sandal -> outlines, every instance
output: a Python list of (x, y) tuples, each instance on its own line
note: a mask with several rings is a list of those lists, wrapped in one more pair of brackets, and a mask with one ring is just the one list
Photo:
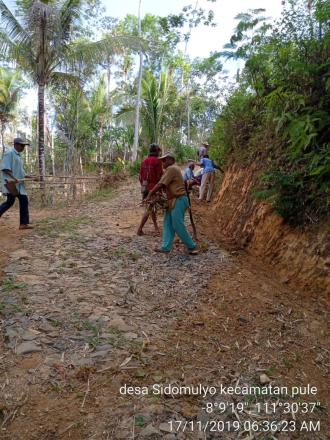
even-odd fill
[(170, 252), (171, 251), (166, 251), (161, 248), (155, 248), (154, 251), (160, 253), (169, 254)]
[(199, 253), (200, 252), (196, 249), (191, 249), (193, 250), (188, 250), (188, 254), (191, 255), (198, 255)]

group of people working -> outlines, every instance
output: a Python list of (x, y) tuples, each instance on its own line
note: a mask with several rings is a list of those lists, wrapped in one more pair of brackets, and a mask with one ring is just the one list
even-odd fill
[[(184, 220), (186, 210), (190, 207), (188, 195), (191, 188), (196, 185), (200, 185), (199, 200), (203, 200), (206, 194), (206, 201), (210, 201), (214, 185), (215, 170), (219, 169), (208, 156), (208, 144), (204, 143), (198, 151), (198, 161), (190, 160), (186, 169), (182, 175), (180, 167), (176, 165), (175, 156), (169, 152), (161, 156), (161, 148), (155, 144), (151, 145), (148, 157), (142, 162), (139, 177), (141, 185), (143, 201), (146, 207), (137, 232), (138, 235), (143, 235), (143, 228), (149, 217), (151, 216), (157, 234), (159, 231), (155, 207), (161, 198), (166, 205), (161, 206), (165, 209), (163, 224), (163, 235), (162, 246), (155, 251), (168, 253), (172, 250), (175, 234), (177, 234), (186, 247), (189, 254), (194, 255), (198, 253), (197, 245), (187, 230)], [(31, 229), (29, 218), (28, 198), (24, 182), (27, 179), (36, 177), (26, 175), (23, 165), (21, 154), (29, 143), (21, 138), (14, 138), (14, 149), (8, 149), (5, 153), (1, 164), (2, 184), (2, 192), (6, 197), (6, 201), (0, 205), (0, 217), (13, 206), (17, 197), (19, 201), (20, 211), (20, 229)], [(195, 165), (200, 167), (201, 172), (194, 174)]]
[[(209, 157), (208, 152), (209, 144), (204, 142), (198, 151), (198, 161), (190, 160), (188, 161), (188, 165), (184, 172), (184, 181), (187, 182), (189, 190), (190, 189), (197, 184), (200, 187), (199, 192), (199, 200), (204, 200), (206, 194), (206, 201), (210, 202), (214, 188), (215, 178), (215, 172), (220, 169)], [(195, 167), (197, 164), (200, 168), (198, 173), (194, 174)]]
[[(175, 156), (171, 153), (167, 153), (161, 156), (161, 148), (156, 144), (151, 144), (148, 157), (142, 162), (139, 175), (141, 187), (143, 202), (146, 208), (137, 231), (137, 235), (143, 235), (143, 228), (150, 216), (154, 224), (155, 232), (159, 234), (159, 228), (157, 222), (157, 214), (155, 209), (153, 209), (157, 202), (157, 195), (166, 190), (167, 205), (165, 211), (163, 227), (162, 247), (154, 249), (158, 252), (168, 253), (172, 250), (175, 234), (177, 234), (185, 246), (189, 254), (194, 255), (198, 253), (197, 245), (192, 238), (187, 229), (184, 221), (185, 213), (189, 206), (188, 193), (192, 187), (196, 185), (200, 186), (199, 195), (199, 200), (203, 201), (206, 194), (206, 201), (210, 202), (214, 186), (215, 172), (219, 167), (208, 157), (208, 144), (204, 143), (198, 151), (198, 161), (190, 160), (183, 174), (175, 162)], [(196, 165), (199, 166), (201, 171), (195, 175), (194, 170)]]

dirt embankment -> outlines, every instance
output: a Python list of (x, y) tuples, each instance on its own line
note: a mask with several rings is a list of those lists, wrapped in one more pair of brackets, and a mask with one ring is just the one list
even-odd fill
[(255, 199), (252, 194), (252, 190), (255, 186), (258, 176), (258, 170), (255, 166), (244, 168), (233, 166), (225, 173), (220, 190), (216, 198), (213, 208), (213, 215), (214, 227), (217, 235), (223, 239), (232, 239), (235, 243), (249, 251), (253, 255), (260, 257), (266, 262), (275, 266), (281, 280), (286, 283), (293, 283), (302, 287), (330, 291), (330, 244), (329, 223), (314, 227), (302, 229), (293, 228), (286, 224), (281, 217), (275, 214), (269, 204)]

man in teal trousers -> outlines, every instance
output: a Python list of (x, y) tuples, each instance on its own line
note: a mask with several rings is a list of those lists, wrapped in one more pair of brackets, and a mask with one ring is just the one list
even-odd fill
[(169, 206), (165, 213), (163, 223), (163, 240), (162, 247), (156, 251), (164, 253), (168, 253), (172, 250), (175, 234), (177, 234), (186, 247), (189, 254), (193, 255), (198, 254), (196, 243), (193, 240), (186, 228), (184, 221), (184, 216), (189, 204), (181, 171), (179, 167), (175, 165), (175, 156), (171, 153), (167, 153), (160, 158), (162, 161), (165, 171), (159, 182), (149, 193), (145, 201), (151, 200), (153, 195), (165, 187), (166, 189)]

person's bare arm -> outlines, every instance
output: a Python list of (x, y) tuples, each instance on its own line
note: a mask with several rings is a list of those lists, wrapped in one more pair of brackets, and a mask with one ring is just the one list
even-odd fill
[(19, 183), (19, 180), (13, 175), (12, 170), (6, 169), (1, 170), (4, 172), (2, 173), (4, 173), (14, 180), (15, 183)]

